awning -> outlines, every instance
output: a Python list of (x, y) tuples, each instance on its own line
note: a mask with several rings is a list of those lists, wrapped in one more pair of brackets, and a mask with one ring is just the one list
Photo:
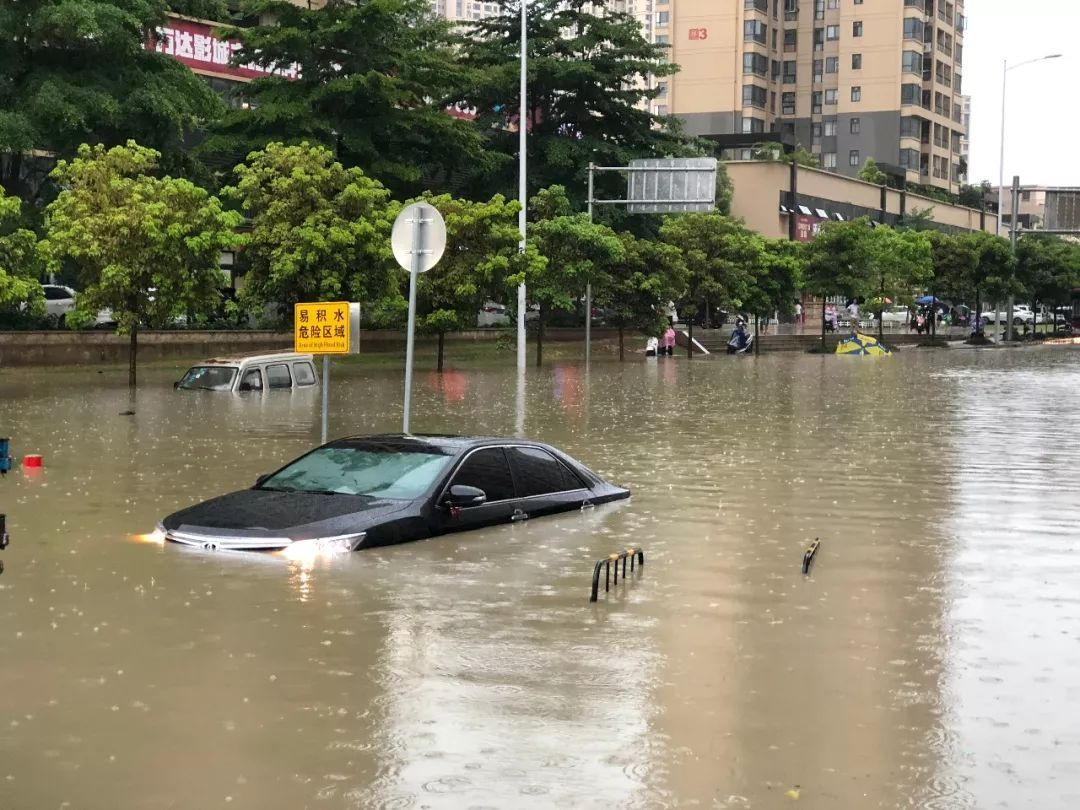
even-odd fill
[(779, 207), (779, 211), (784, 214), (790, 214), (791, 212), (789, 208), (786, 205), (782, 204)]
[(830, 219), (829, 214), (821, 208), (816, 208), (815, 210), (818, 217), (824, 219)]
[(814, 214), (812, 210), (806, 205), (799, 204), (798, 207), (799, 211), (804, 215), (809, 216), (813, 216)]
[(840, 213), (836, 213), (832, 216), (834, 217), (836, 221), (845, 221), (845, 217), (841, 214)]

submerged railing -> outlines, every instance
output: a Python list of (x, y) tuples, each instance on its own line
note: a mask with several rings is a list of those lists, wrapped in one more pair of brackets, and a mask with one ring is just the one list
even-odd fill
[(644, 558), (643, 549), (636, 547), (632, 547), (624, 551), (612, 554), (605, 558), (600, 560), (595, 564), (592, 579), (590, 602), (596, 602), (598, 598), (599, 581), (601, 569), (605, 570), (605, 592), (609, 592), (611, 585), (611, 568), (613, 562), (615, 570), (614, 581), (617, 586), (619, 579), (619, 562), (622, 562), (622, 573), (625, 581), (627, 574), (627, 560), (629, 560), (630, 573), (635, 572), (635, 561), (640, 569), (644, 567)]

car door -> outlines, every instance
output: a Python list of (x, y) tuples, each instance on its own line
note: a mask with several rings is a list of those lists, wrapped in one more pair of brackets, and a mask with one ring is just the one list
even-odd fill
[(591, 492), (576, 474), (549, 452), (540, 447), (516, 446), (507, 449), (515, 484), (515, 491), (520, 500), (520, 509), (526, 518), (577, 509), (588, 503)]
[[(440, 531), (458, 531), (511, 521), (518, 505), (512, 476), (504, 447), (486, 447), (470, 451), (453, 473), (443, 490), (436, 508)], [(470, 507), (450, 508), (442, 505), (442, 501), (451, 486), (462, 485), (478, 488), (485, 493), (486, 499), (483, 504)]]

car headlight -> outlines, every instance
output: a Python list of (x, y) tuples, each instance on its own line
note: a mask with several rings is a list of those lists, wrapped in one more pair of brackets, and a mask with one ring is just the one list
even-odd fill
[(354, 551), (366, 537), (366, 532), (355, 533), (317, 538), (295, 540), (280, 553), (291, 559), (308, 559), (319, 556)]

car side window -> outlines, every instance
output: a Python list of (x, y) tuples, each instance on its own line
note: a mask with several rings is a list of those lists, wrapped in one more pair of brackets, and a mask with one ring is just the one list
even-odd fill
[(487, 503), (514, 498), (514, 487), (509, 466), (502, 448), (483, 448), (472, 453), (467, 457), (452, 478), (451, 485), (464, 485), (478, 488), (485, 492)]
[(55, 287), (46, 287), (44, 291), (46, 300), (64, 300), (70, 297), (68, 293), (61, 288)]
[(582, 489), (583, 484), (564, 464), (543, 449), (528, 447), (516, 447), (508, 449), (519, 496), (526, 497)]
[(295, 377), (297, 386), (309, 386), (315, 384), (315, 377), (314, 370), (311, 364), (307, 362), (298, 362), (292, 364), (293, 373)]
[(266, 367), (267, 384), (270, 389), (292, 388), (292, 379), (287, 365), (283, 363), (278, 364), (273, 364)]
[(251, 369), (244, 374), (239, 387), (239, 391), (261, 391), (263, 387), (261, 371), (258, 369)]

